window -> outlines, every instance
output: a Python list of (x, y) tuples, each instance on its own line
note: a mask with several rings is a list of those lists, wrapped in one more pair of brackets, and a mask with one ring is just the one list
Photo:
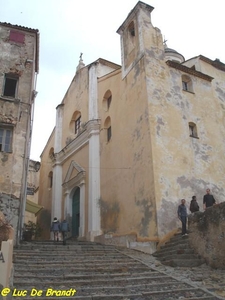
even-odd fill
[(70, 134), (67, 138), (67, 143), (68, 143), (74, 138), (76, 134), (80, 133), (80, 129), (82, 124), (81, 123), (81, 112), (77, 110), (73, 112), (72, 115), (69, 125)]
[(130, 34), (133, 38), (135, 35), (135, 31), (134, 22), (132, 21), (128, 27), (128, 29), (130, 33)]
[(112, 134), (111, 120), (109, 116), (108, 116), (105, 121), (104, 124), (104, 128), (105, 128), (107, 133), (106, 138), (107, 142), (109, 142), (111, 140)]
[(103, 101), (103, 109), (106, 111), (108, 111), (110, 107), (112, 100), (112, 94), (110, 90), (106, 90), (108, 91), (104, 94)]
[(182, 75), (182, 87), (184, 91), (192, 92), (193, 94), (193, 90), (192, 81), (190, 77), (186, 75)]
[(188, 91), (188, 86), (187, 82), (183, 81), (182, 80), (182, 84), (183, 90)]
[(0, 127), (0, 152), (8, 152), (8, 153), (12, 152), (12, 132), (13, 132), (12, 128), (6, 127)]
[(49, 188), (52, 188), (53, 182), (53, 172), (51, 171), (48, 176), (49, 178)]
[(197, 131), (197, 127), (195, 123), (191, 122), (189, 122), (189, 131), (190, 137), (198, 138)]
[(110, 95), (107, 100), (107, 106), (109, 110), (109, 108), (111, 103), (112, 97), (112, 95)]
[(81, 116), (79, 116), (75, 121), (75, 134), (78, 133), (79, 127), (80, 129), (81, 121)]
[(16, 93), (17, 89), (18, 78), (12, 75), (5, 74), (5, 81), (3, 95), (4, 96), (15, 98), (16, 97)]
[(110, 141), (112, 135), (111, 126), (108, 128), (107, 129), (107, 141)]
[(25, 39), (25, 34), (18, 31), (11, 30), (10, 33), (9, 40), (12, 41), (19, 43), (24, 43)]

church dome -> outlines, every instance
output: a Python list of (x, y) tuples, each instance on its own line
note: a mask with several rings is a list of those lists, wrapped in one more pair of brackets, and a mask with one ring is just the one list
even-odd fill
[(164, 44), (165, 58), (166, 62), (168, 60), (174, 61), (179, 63), (183, 63), (185, 60), (185, 59), (183, 55), (179, 53), (175, 50), (171, 48), (168, 48), (166, 44)]

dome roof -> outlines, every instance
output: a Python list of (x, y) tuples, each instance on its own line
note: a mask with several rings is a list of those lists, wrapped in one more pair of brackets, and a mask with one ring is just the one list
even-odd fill
[(164, 48), (166, 60), (170, 60), (179, 62), (180, 63), (184, 62), (185, 60), (184, 56), (175, 50), (171, 48), (168, 48), (166, 44), (165, 43)]

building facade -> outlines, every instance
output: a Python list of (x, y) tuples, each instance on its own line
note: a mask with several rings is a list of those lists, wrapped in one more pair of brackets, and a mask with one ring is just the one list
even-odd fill
[(1, 170), (0, 179), (0, 207), (6, 217), (14, 227), (15, 233), (18, 241), (21, 236), (22, 225), (24, 220), (27, 190), (27, 180), (32, 129), (34, 102), (36, 94), (35, 90), (39, 59), (39, 34), (38, 30), (28, 28), (7, 23), (0, 23), (0, 120), (0, 165)]
[(89, 65), (85, 66), (81, 58), (74, 77), (62, 102), (57, 106), (56, 125), (41, 156), (42, 162), (40, 173), (39, 203), (46, 208), (45, 216), (38, 221), (50, 224), (52, 218), (67, 218), (71, 225), (73, 235), (84, 239), (93, 240), (100, 236), (111, 237), (120, 237), (121, 243), (133, 234), (136, 242), (147, 242), (154, 248), (159, 241), (177, 227), (177, 207), (182, 197), (188, 200), (195, 194), (200, 204), (206, 188), (210, 186), (219, 203), (225, 200), (224, 176), (225, 172), (224, 151), (225, 153), (225, 115), (225, 65), (218, 60), (213, 61), (201, 55), (186, 61), (180, 53), (167, 47), (163, 41), (161, 31), (152, 25), (151, 18), (153, 7), (139, 1), (117, 31), (121, 38), (121, 66), (100, 58)]

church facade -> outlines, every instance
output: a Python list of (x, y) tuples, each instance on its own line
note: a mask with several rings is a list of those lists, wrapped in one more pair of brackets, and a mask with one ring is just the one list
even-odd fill
[(192, 196), (196, 195), (202, 210), (202, 198), (207, 187), (211, 188), (216, 199), (221, 202), (225, 200), (224, 178), (225, 174), (224, 154), (225, 150), (225, 65), (218, 60), (212, 60), (201, 55), (185, 61), (183, 56), (176, 51), (167, 47), (163, 41), (161, 31), (152, 25), (151, 18), (153, 7), (139, 1), (116, 32), (121, 36), (121, 66), (100, 58), (85, 67), (81, 57), (76, 73), (61, 103), (57, 106), (56, 125), (41, 155), (41, 162), (39, 192), (39, 204), (45, 207), (39, 215), (39, 224), (49, 229), (51, 221), (54, 217), (61, 219), (67, 218), (71, 225), (71, 235), (92, 241), (101, 236), (120, 237), (124, 239), (130, 235), (135, 235), (136, 241), (152, 243), (153, 246), (178, 226), (177, 207), (183, 197), (190, 201)]

